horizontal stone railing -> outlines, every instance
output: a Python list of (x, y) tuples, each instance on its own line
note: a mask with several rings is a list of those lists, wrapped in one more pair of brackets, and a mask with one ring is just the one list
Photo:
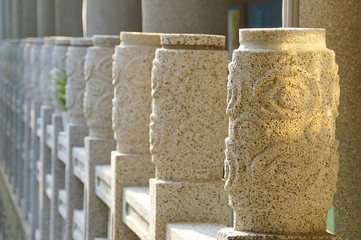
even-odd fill
[[(333, 135), (337, 103), (337, 75), (332, 53), (324, 47), (311, 51), (327, 52), (319, 59), (330, 64), (329, 72), (321, 68), (318, 77), (331, 83), (328, 89), (320, 87), (311, 69), (309, 73), (301, 69), (302, 59), (290, 63), (286, 61), (272, 62), (273, 54), (284, 54), (295, 49), (281, 44), (291, 33), (293, 41), (322, 41), (323, 33), (310, 31), (310, 38), (303, 39), (297, 33), (272, 30), (269, 37), (278, 43), (262, 46), (246, 32), (242, 35), (244, 43), (235, 55), (230, 67), (227, 108), (227, 69), (228, 61), (224, 36), (175, 34), (162, 34), (122, 32), (120, 36), (96, 36), (92, 38), (74, 38), (52, 37), (2, 41), (0, 49), (0, 153), (1, 178), (11, 193), (14, 207), (18, 209), (22, 230), (18, 232), (25, 239), (88, 239), (167, 240), (190, 239), (205, 240), (218, 239), (253, 239), (254, 234), (242, 233), (247, 232), (264, 233), (265, 238), (280, 234), (281, 240), (297, 234), (312, 236), (298, 239), (334, 239), (334, 235), (318, 235), (325, 227), (322, 222), (330, 201), (324, 203), (314, 214), (318, 215), (317, 235), (312, 226), (301, 232), (285, 230), (249, 220), (259, 212), (245, 212), (242, 184), (246, 184), (251, 193), (261, 194), (251, 187), (259, 185), (251, 181), (267, 173), (272, 180), (274, 175), (248, 164), (249, 152), (258, 151), (266, 137), (256, 138), (268, 127), (277, 126), (271, 131), (280, 132), (276, 137), (281, 143), (291, 136), (281, 132), (299, 125), (288, 122), (287, 128), (275, 123), (282, 111), (266, 104), (272, 100), (262, 96), (269, 92), (257, 92), (256, 86), (263, 84), (270, 89), (282, 86), (276, 103), (291, 104), (284, 114), (292, 116), (308, 109), (308, 103), (295, 98), (303, 94), (316, 99), (312, 102), (334, 114), (325, 116), (330, 128), (323, 133)], [(321, 155), (325, 165), (319, 172), (329, 171), (330, 181), (321, 186), (330, 190), (325, 199), (333, 195), (334, 172), (337, 167), (337, 159), (333, 158), (335, 141), (324, 143), (331, 156)], [(226, 165), (227, 188), (236, 216), (233, 229), (223, 229), (231, 226), (232, 212), (228, 204), (228, 195), (223, 188), (224, 140), (227, 136), (227, 127), (229, 132), (227, 140)], [(268, 116), (271, 125), (253, 126), (261, 115)], [(311, 139), (325, 136), (315, 129), (308, 129), (307, 136)], [(257, 58), (268, 46), (272, 54), (265, 56), (265, 64)], [(268, 216), (272, 215), (267, 207), (261, 205), (256, 208)], [(262, 97), (264, 108), (259, 107), (252, 96)], [(285, 181), (292, 180), (295, 176), (284, 174)], [(286, 162), (276, 168), (287, 171)], [(288, 146), (276, 156), (281, 159)], [(242, 125), (237, 128), (240, 116), (244, 117)], [(309, 158), (300, 158), (299, 163), (306, 163)], [(302, 177), (310, 177), (305, 168)], [(249, 168), (256, 173), (242, 172)], [(291, 45), (299, 50), (302, 45)], [(257, 75), (256, 83), (250, 81)], [(290, 192), (296, 184), (290, 184)], [(301, 109), (292, 109), (293, 104)], [(240, 163), (247, 163), (243, 169)], [(300, 145), (308, 145), (307, 140)], [(277, 201), (274, 206), (281, 207)]]

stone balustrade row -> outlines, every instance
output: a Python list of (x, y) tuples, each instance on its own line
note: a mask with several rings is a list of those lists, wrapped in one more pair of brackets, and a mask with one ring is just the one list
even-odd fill
[[(237, 239), (339, 239), (326, 232), (326, 214), (332, 203), (338, 166), (337, 143), (334, 135), (339, 93), (337, 70), (333, 52), (325, 47), (324, 29), (268, 29), (268, 30), (240, 30), (240, 48), (234, 52), (228, 71), (228, 55), (225, 49), (225, 37), (217, 35), (141, 33), (135, 32), (121, 32), (120, 36), (96, 35), (90, 38), (44, 37), (2, 41), (0, 49), (0, 162), (2, 173), (13, 188), (24, 219), (29, 223), (29, 239), (54, 240), (90, 239), (137, 240), (218, 239)], [(234, 212), (233, 228), (226, 228), (232, 226), (232, 208)]]

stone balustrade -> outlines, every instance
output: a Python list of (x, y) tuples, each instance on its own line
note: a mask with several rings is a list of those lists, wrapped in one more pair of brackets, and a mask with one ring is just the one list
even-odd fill
[[(188, 239), (209, 240), (223, 239), (339, 239), (325, 231), (325, 217), (334, 193), (337, 168), (337, 141), (334, 134), (339, 92), (337, 70), (333, 52), (325, 47), (324, 30), (316, 29), (241, 30), (240, 48), (234, 52), (227, 83), (228, 54), (225, 50), (225, 37), (216, 35), (121, 32), (120, 36), (96, 35), (91, 38), (44, 37), (2, 41), (0, 47), (0, 173), (2, 181), (11, 190), (23, 230), (26, 239), (57, 240), (87, 239), (170, 240)], [(60, 103), (53, 77), (66, 76), (65, 101)], [(223, 165), (225, 165), (226, 191), (223, 181)], [(233, 228), (231, 228), (232, 208), (234, 212)], [(229, 194), (231, 208), (227, 203)]]

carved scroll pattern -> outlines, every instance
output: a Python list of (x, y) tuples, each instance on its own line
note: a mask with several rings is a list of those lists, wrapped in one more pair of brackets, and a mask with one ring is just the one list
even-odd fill
[(151, 111), (151, 74), (152, 62), (155, 50), (154, 48), (139, 48), (127, 49), (123, 48), (119, 48), (114, 58), (113, 67), (113, 82), (115, 89), (115, 93), (113, 101), (113, 129), (118, 145), (118, 151), (129, 153), (149, 153), (149, 118)]
[(69, 118), (69, 122), (79, 123), (83, 123), (85, 121), (84, 118), (83, 103), (85, 87), (84, 66), (84, 59), (86, 52), (86, 48), (74, 47), (70, 47), (67, 56), (67, 71), (66, 100), (66, 107), (68, 114)]
[(112, 133), (111, 126), (112, 128), (111, 117), (113, 92), (112, 77), (112, 49), (104, 48), (90, 48), (87, 53), (85, 60), (85, 66), (84, 71), (86, 83), (86, 88), (84, 96), (84, 113), (91, 135), (95, 136), (96, 135), (100, 137), (111, 137)]
[[(337, 147), (338, 143), (335, 139), (335, 119), (338, 114), (337, 110), (339, 89), (338, 82), (337, 67), (335, 63), (329, 60), (330, 56), (325, 57), (319, 57), (321, 63), (327, 62), (326, 67), (318, 62), (311, 63), (316, 65), (315, 69), (324, 69), (320, 71), (307, 71), (301, 63), (292, 66), (286, 65), (271, 68), (256, 79), (244, 69), (250, 69), (239, 65), (239, 57), (229, 65), (230, 73), (228, 85), (228, 103), (227, 112), (230, 118), (229, 135), (226, 139), (226, 189), (233, 197), (232, 206), (243, 207), (255, 199), (249, 196), (251, 191), (264, 201), (278, 199), (278, 194), (282, 194), (282, 199), (292, 199), (296, 201), (310, 201), (311, 194), (313, 204), (325, 208), (330, 207), (332, 203), (332, 196), (335, 190), (335, 182), (338, 165)], [(268, 193), (269, 189), (276, 189), (273, 198)]]
[[(154, 61), (153, 68), (152, 82), (153, 110), (150, 127), (151, 151), (154, 163), (158, 166), (164, 166), (170, 163), (170, 157), (173, 169), (182, 169), (183, 173), (191, 178), (216, 178), (212, 174), (223, 164), (218, 161), (223, 154), (224, 143), (214, 139), (222, 139), (226, 132), (227, 120), (224, 114), (225, 102), (220, 99), (225, 99), (226, 83), (220, 80), (226, 78), (226, 70), (222, 65), (224, 64), (222, 56), (205, 51), (191, 61), (187, 59), (187, 54), (182, 55), (176, 60), (159, 54)], [(188, 172), (181, 166), (185, 164), (192, 166), (187, 168)], [(168, 64), (171, 62), (177, 62), (177, 64)]]

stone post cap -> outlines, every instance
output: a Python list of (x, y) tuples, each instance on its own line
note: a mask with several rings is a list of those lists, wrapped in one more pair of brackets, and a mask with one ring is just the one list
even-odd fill
[(39, 44), (37, 45), (44, 44), (44, 38), (32, 38), (30, 42), (30, 43), (35, 44)]
[(71, 46), (85, 47), (89, 47), (93, 46), (93, 41), (91, 37), (77, 37), (75, 38), (71, 38), (70, 43)]
[(172, 48), (185, 48), (190, 47), (200, 49), (216, 49), (223, 50), (225, 47), (225, 36), (219, 35), (194, 34), (162, 34), (161, 37), (161, 44), (163, 47)]
[(23, 39), (7, 39), (7, 41), (11, 44), (17, 44), (21, 43), (21, 40)]
[(55, 36), (54, 45), (63, 46), (68, 46), (70, 45), (71, 37), (69, 37), (57, 36), (56, 38)]
[(134, 32), (126, 32), (122, 31), (124, 32), (120, 32), (120, 36), (121, 44), (124, 45), (128, 45), (128, 44), (133, 45), (137, 45), (156, 46), (160, 46), (160, 38), (161, 34), (159, 33), (154, 33)]
[(252, 45), (252, 47), (258, 46), (262, 46), (271, 47), (277, 45), (281, 49), (285, 46), (292, 44), (292, 46), (307, 44), (308, 46), (325, 47), (326, 45), (325, 33), (325, 29), (319, 28), (256, 28), (252, 29), (239, 29), (239, 41), (241, 45)]
[(56, 37), (57, 36), (48, 36), (50, 37), (45, 37), (44, 39), (44, 43), (50, 45), (54, 45)]
[(94, 35), (92, 39), (93, 39), (94, 46), (107, 47), (115, 47), (115, 46), (120, 44), (120, 37), (116, 35)]

